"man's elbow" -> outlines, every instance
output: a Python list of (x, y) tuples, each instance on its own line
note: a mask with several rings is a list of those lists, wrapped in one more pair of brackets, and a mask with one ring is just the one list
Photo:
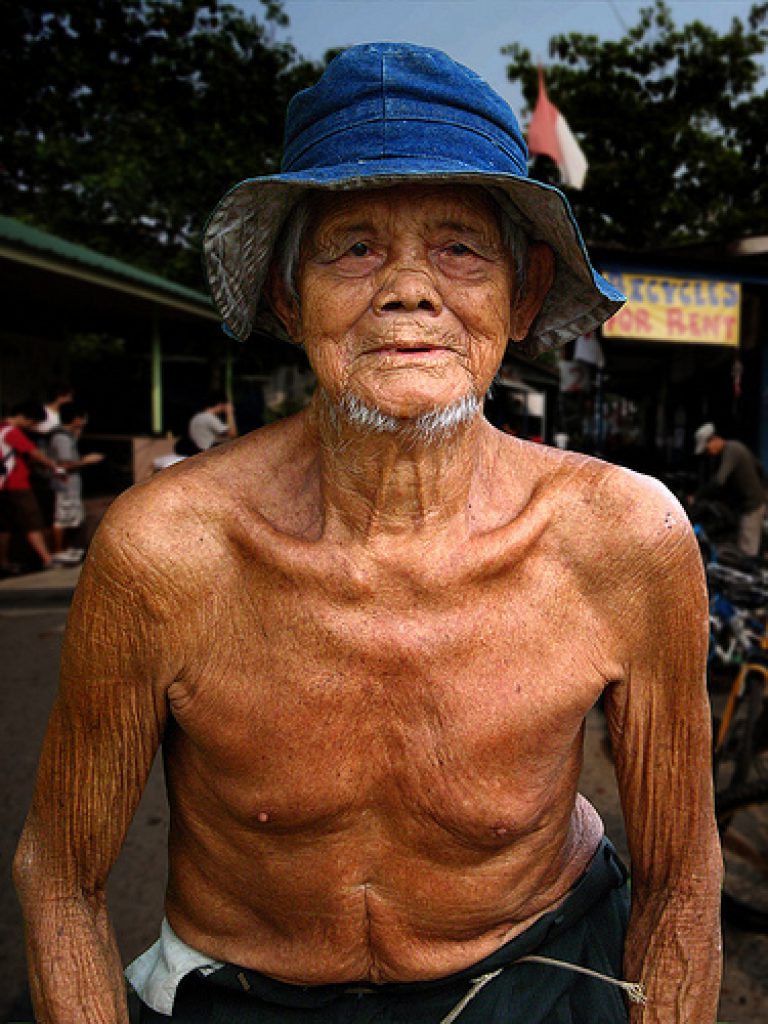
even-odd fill
[(44, 834), (28, 821), (20, 839), (12, 864), (12, 879), (22, 908), (26, 914), (41, 903), (83, 901), (92, 905), (99, 905), (105, 898), (105, 886), (87, 886), (79, 879), (76, 867), (69, 859), (56, 854), (45, 841)]
[(43, 852), (25, 828), (14, 856), (12, 866), (12, 875), (13, 883), (22, 906), (26, 906), (40, 891), (40, 881), (43, 874)]

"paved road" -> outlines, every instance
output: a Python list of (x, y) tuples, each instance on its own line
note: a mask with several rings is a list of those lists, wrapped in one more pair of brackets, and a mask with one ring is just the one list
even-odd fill
[[(64, 570), (0, 584), (0, 693), (0, 763), (2, 822), (0, 833), (0, 862), (3, 871), (0, 892), (0, 1021), (32, 1019), (27, 1002), (20, 915), (10, 883), (10, 863), (29, 801), (41, 741), (54, 692), (59, 652), (71, 592), (77, 577), (77, 570)], [(109, 901), (122, 955), (127, 962), (154, 940), (160, 922), (164, 884), (164, 844), (167, 826), (161, 767), (156, 765), (109, 884)], [(725, 930), (725, 975), (720, 1017), (731, 1024), (755, 1024), (768, 1020), (768, 938)], [(607, 830), (626, 859), (626, 846), (611, 765), (601, 747), (603, 725), (595, 712), (588, 719), (582, 789), (603, 815)]]

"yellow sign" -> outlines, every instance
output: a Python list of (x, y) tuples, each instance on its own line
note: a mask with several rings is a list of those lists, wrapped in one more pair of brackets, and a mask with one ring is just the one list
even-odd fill
[(624, 307), (603, 325), (603, 337), (648, 340), (668, 342), (739, 346), (741, 287), (739, 283), (638, 273), (627, 271), (602, 271), (603, 275), (626, 295), (628, 300)]

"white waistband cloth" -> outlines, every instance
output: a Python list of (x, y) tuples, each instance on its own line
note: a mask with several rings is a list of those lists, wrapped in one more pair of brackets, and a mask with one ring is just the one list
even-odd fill
[(196, 970), (211, 973), (224, 965), (189, 946), (177, 936), (165, 917), (161, 926), (160, 938), (125, 969), (125, 977), (144, 1003), (159, 1013), (171, 1016), (177, 987), (185, 976)]

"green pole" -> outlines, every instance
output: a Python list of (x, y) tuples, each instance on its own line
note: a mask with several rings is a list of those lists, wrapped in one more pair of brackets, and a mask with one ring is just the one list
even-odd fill
[(153, 310), (152, 319), (151, 352), (151, 430), (154, 435), (161, 435), (163, 431), (162, 375), (162, 350), (159, 324), (156, 310)]

